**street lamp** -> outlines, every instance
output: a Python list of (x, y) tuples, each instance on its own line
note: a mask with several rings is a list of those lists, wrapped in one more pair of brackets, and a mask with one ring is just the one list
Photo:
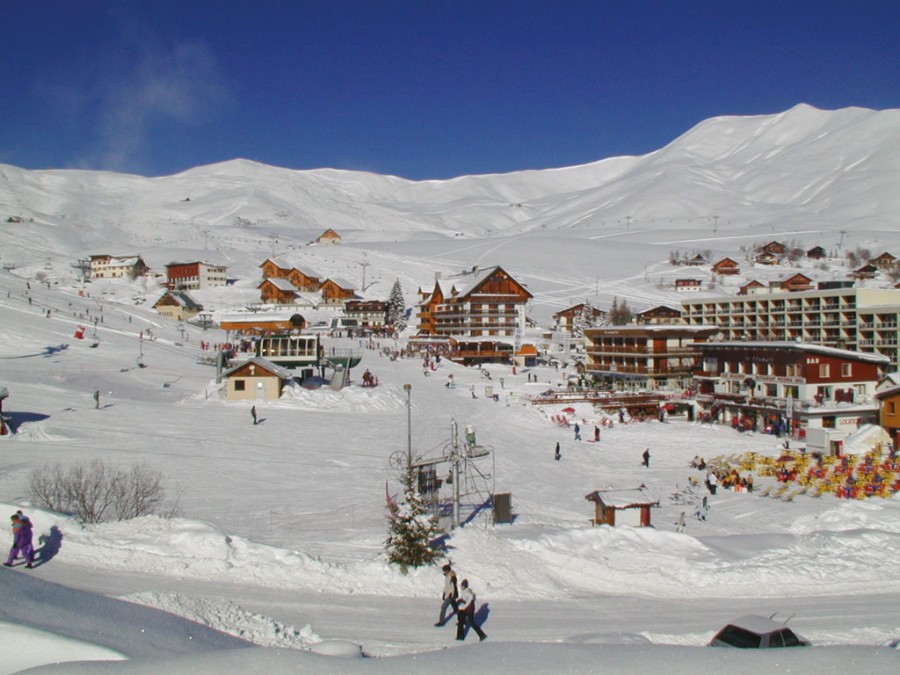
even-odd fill
[(407, 395), (407, 426), (408, 436), (407, 459), (407, 468), (411, 467), (412, 463), (411, 425), (411, 384), (404, 384), (403, 388)]

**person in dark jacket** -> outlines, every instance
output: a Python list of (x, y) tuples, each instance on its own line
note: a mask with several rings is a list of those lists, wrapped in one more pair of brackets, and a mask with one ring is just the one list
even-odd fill
[(650, 452), (648, 447), (644, 452), (642, 456), (643, 462), (642, 460), (642, 464), (646, 467), (649, 468), (650, 464), (650, 456), (651, 458)]
[(458, 618), (456, 639), (461, 641), (465, 640), (468, 624), (478, 635), (480, 641), (484, 641), (488, 637), (476, 623), (475, 616), (476, 595), (469, 587), (468, 580), (464, 579), (461, 583), (461, 592), (457, 607), (457, 612)]

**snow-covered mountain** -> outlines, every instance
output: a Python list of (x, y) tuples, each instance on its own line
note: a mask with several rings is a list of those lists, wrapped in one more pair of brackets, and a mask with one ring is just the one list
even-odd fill
[[(546, 314), (594, 292), (601, 302), (617, 294), (640, 306), (659, 300), (651, 267), (666, 262), (672, 249), (699, 249), (734, 256), (741, 246), (777, 236), (806, 245), (892, 247), (900, 243), (896, 218), (900, 210), (900, 110), (873, 111), (856, 107), (827, 112), (801, 104), (781, 114), (749, 117), (720, 117), (704, 121), (662, 149), (644, 156), (611, 158), (583, 166), (418, 182), (368, 173), (334, 170), (294, 171), (238, 159), (159, 178), (75, 170), (30, 171), (0, 164), (0, 264), (15, 267), (64, 261), (93, 253), (140, 253), (156, 270), (176, 259), (210, 259), (229, 266), (232, 277), (256, 279), (258, 266), (267, 255), (302, 255), (302, 262), (324, 274), (357, 281), (369, 265), (370, 296), (384, 296), (395, 278), (400, 277), (408, 297), (438, 273), (453, 273), (476, 264), (500, 264), (526, 281)], [(344, 246), (324, 251), (305, 246), (326, 228), (335, 228), (344, 238)], [(588, 276), (571, 270), (591, 268)]]

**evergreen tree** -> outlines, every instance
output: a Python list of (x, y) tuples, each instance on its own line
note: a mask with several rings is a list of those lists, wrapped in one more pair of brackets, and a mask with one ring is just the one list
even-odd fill
[(614, 297), (612, 305), (609, 314), (609, 320), (612, 325), (625, 325), (631, 322), (633, 314), (627, 304), (627, 300), (623, 300), (619, 303), (618, 298)]
[(404, 501), (400, 503), (389, 501), (389, 536), (386, 543), (389, 562), (400, 566), (404, 573), (408, 567), (417, 567), (434, 564), (443, 554), (431, 544), (441, 535), (436, 516), (430, 514), (417, 489), (415, 468), (408, 464), (403, 470), (401, 478), (404, 488)]
[(389, 325), (393, 326), (394, 330), (401, 333), (406, 327), (407, 323), (405, 302), (399, 280), (398, 278), (394, 284), (387, 302), (387, 321)]

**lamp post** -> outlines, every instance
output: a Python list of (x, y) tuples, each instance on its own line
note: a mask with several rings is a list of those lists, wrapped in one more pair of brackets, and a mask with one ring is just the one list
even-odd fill
[(407, 396), (407, 426), (408, 436), (407, 459), (407, 468), (410, 468), (412, 464), (412, 455), (411, 432), (411, 384), (404, 384), (403, 388)]

